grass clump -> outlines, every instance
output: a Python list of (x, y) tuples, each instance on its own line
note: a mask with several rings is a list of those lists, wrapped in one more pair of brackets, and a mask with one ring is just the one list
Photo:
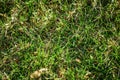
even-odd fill
[(3, 79), (12, 80), (29, 80), (40, 79), (45, 80), (49, 79), (62, 80), (104, 80), (102, 79), (109, 80), (119, 80), (120, 76), (120, 53), (119, 55), (120, 49), (120, 11), (119, 0), (64, 0), (66, 1), (60, 0), (11, 0), (13, 1), (5, 0), (0, 0), (0, 25), (1, 23), (0, 32), (0, 79), (5, 80)]

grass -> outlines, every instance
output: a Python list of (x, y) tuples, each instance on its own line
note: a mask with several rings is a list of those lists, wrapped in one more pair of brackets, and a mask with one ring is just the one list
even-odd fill
[[(0, 80), (39, 80), (37, 79), (46, 80), (119, 80), (120, 78), (120, 20), (120, 6), (119, 0), (65, 0), (0, 0), (0, 58)], [(45, 72), (44, 69), (48, 69)], [(36, 71), (38, 73), (33, 73)]]

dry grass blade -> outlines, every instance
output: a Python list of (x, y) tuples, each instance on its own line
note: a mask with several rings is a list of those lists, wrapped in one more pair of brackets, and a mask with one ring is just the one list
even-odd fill
[(41, 75), (42, 74), (46, 73), (48, 70), (49, 69), (43, 68), (42, 69), (35, 71), (30, 75), (30, 78), (39, 78)]

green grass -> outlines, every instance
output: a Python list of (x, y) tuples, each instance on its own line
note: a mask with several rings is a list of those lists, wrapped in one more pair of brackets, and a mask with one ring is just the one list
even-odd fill
[[(119, 0), (79, 0), (0, 0), (0, 80), (39, 80), (37, 79), (46, 80), (119, 80), (120, 78), (120, 20), (120, 7)], [(35, 71), (40, 70), (45, 68), (49, 71), (41, 73), (41, 76), (32, 79), (30, 76)]]

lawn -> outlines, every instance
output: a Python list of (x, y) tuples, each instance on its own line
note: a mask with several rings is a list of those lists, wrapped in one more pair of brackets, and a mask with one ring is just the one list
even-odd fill
[(0, 80), (119, 80), (120, 78), (120, 0), (0, 0)]

